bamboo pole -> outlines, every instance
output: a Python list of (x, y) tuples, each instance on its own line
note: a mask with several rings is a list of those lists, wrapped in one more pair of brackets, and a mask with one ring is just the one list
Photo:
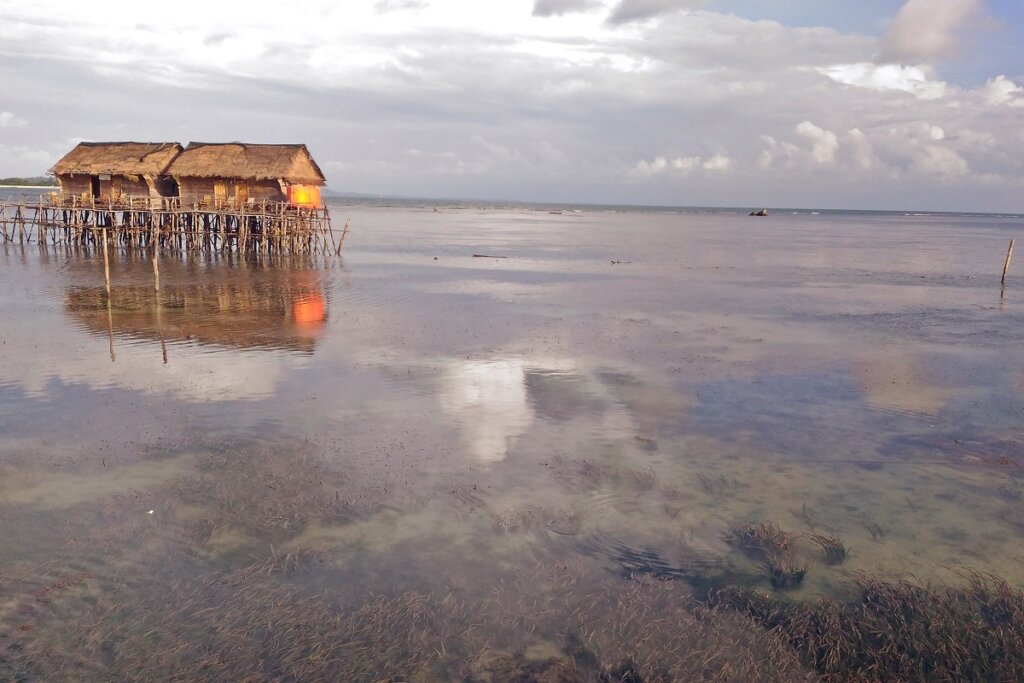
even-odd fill
[(109, 302), (111, 291), (109, 263), (107, 240), (107, 230), (104, 226), (101, 230), (102, 247), (103, 251), (104, 267), (105, 282), (107, 297)]
[(337, 255), (337, 247), (332, 224), (328, 213), (325, 217), (326, 222), (330, 239), (331, 246), (335, 248), (335, 252)]
[(108, 323), (108, 347), (111, 363), (116, 362), (116, 357), (114, 349), (113, 334), (113, 327), (112, 304), (108, 294), (107, 301)]
[(1012, 259), (1015, 241), (1014, 239), (1011, 239), (1005, 261), (1001, 279), (1001, 286), (1005, 287), (1008, 270)]
[(342, 232), (336, 251), (336, 255), (340, 255), (341, 250), (346, 236), (349, 230), (350, 219), (347, 219)]
[(109, 267), (109, 259), (107, 241), (107, 230), (104, 226), (101, 231), (101, 237), (103, 244), (104, 271), (106, 291), (107, 296), (106, 300), (108, 316), (108, 336), (109, 352), (112, 363), (116, 361), (113, 339), (113, 319), (112, 310), (111, 289)]

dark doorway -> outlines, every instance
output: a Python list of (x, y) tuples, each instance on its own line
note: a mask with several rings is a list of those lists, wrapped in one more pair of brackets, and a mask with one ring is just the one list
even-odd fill
[(93, 198), (100, 198), (100, 180), (98, 176), (94, 175), (90, 177), (91, 185), (91, 192)]

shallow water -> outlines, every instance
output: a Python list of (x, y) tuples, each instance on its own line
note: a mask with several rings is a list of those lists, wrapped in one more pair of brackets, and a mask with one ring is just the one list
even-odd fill
[[(129, 634), (142, 626), (171, 633), (207, 609), (249, 634), (240, 614), (283, 615), (282, 603), (315, 598), (326, 619), (364, 613), (371, 595), (449, 597), (506, 621), (453, 655), (431, 641), (437, 662), (409, 664), (421, 679), (447, 680), (456, 661), (463, 677), (500, 680), (501, 665), (479, 655), (483, 650), (529, 662), (565, 658), (564, 621), (543, 621), (557, 595), (573, 595), (605, 619), (604, 604), (645, 574), (667, 580), (685, 593), (733, 583), (797, 600), (843, 594), (858, 573), (954, 584), (965, 570), (987, 572), (1024, 585), (1024, 429), (1024, 276), (1014, 276), (1002, 297), (998, 280), (1007, 243), (1024, 221), (1013, 217), (805, 212), (754, 219), (738, 213), (501, 207), (403, 204), (334, 206), (335, 223), (352, 222), (342, 258), (245, 260), (226, 255), (162, 256), (158, 293), (148, 255), (112, 253), (109, 300), (100, 256), (15, 245), (0, 246), (0, 525), (0, 672), (25, 678), (165, 677), (196, 664), (195, 634), (159, 645)], [(796, 552), (809, 569), (800, 588), (776, 592), (756, 561), (728, 537), (739, 524), (761, 522), (840, 537), (851, 553), (841, 565), (827, 565), (814, 545), (800, 539)], [(309, 660), (314, 631), (288, 646), (264, 640), (253, 651)], [(148, 671), (132, 652), (155, 647), (192, 654), (158, 659)], [(367, 680), (410, 675), (365, 662)], [(252, 597), (213, 590), (229, 581), (242, 582)], [(295, 661), (267, 656), (270, 679)], [(503, 628), (532, 625), (515, 648)], [(376, 604), (409, 620), (410, 602)], [(225, 621), (193, 628), (228, 634)]]

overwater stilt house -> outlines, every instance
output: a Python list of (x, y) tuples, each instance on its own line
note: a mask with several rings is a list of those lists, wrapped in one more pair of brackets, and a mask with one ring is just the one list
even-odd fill
[(321, 206), (320, 189), (326, 182), (322, 172), (304, 145), (228, 143), (192, 143), (174, 158), (167, 172), (176, 181), (182, 201), (188, 203), (197, 202), (209, 205), (240, 205), (249, 202), (286, 202), (295, 206)]
[(184, 149), (177, 143), (105, 142), (82, 142), (53, 166), (53, 172), (59, 182), (62, 196), (84, 199), (118, 200), (122, 198), (171, 197), (178, 195), (174, 180), (166, 172), (170, 164)]
[(340, 253), (345, 232), (336, 241), (328, 211), (321, 199), (321, 188), (327, 183), (321, 170), (303, 144), (191, 143), (184, 148), (178, 143), (82, 142), (52, 168), (62, 192), (40, 197), (38, 201), (0, 202), (0, 237), (7, 241), (86, 245), (97, 244), (97, 237), (128, 247), (175, 247), (183, 250), (296, 253)]

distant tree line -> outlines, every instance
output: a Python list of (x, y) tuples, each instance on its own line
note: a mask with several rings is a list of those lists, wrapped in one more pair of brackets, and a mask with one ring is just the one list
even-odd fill
[(40, 176), (36, 177), (8, 177), (0, 178), (0, 185), (47, 186), (59, 186), (56, 178), (49, 176)]

